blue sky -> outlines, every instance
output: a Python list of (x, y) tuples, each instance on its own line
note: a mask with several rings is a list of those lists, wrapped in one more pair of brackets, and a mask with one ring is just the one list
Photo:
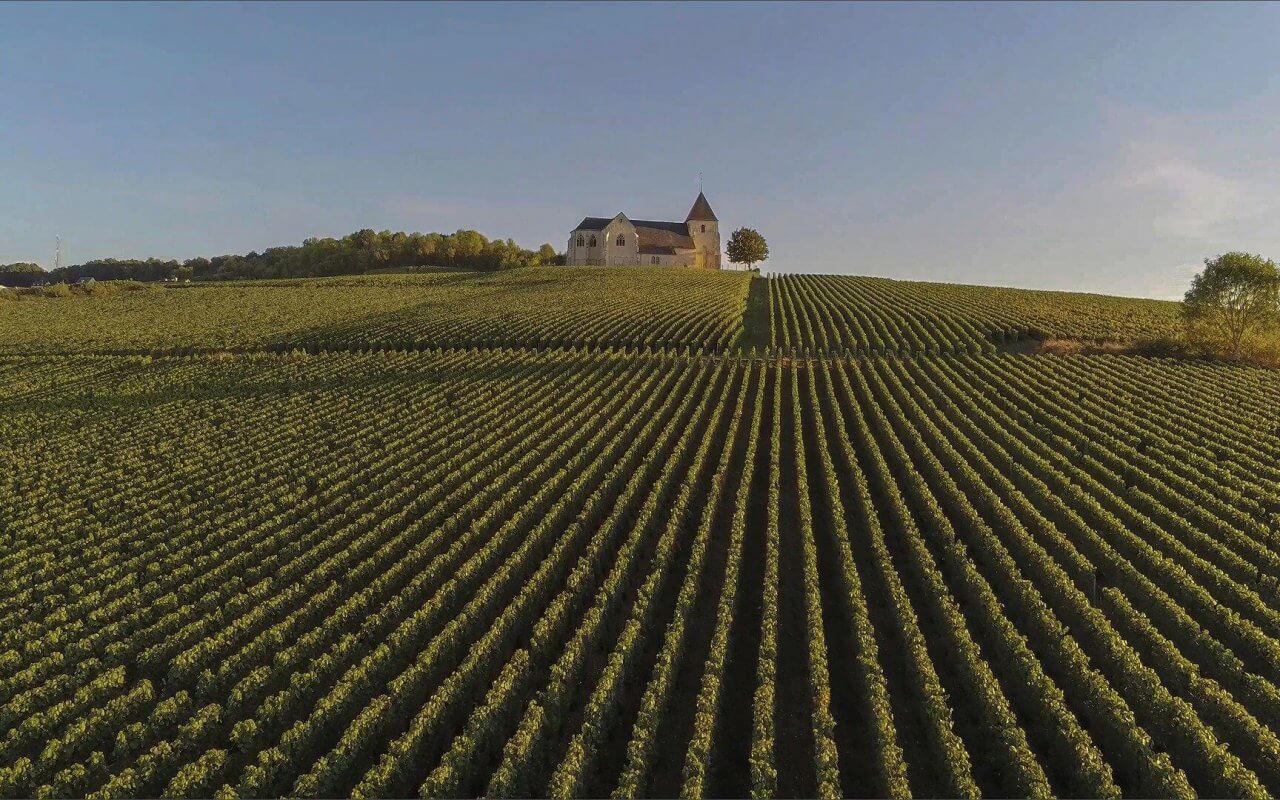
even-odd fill
[(34, 259), (48, 266), (59, 233), (73, 262), (102, 256), (179, 258), (254, 250), (362, 228), (451, 231), (461, 227), (563, 249), (568, 231), (584, 214), (683, 219), (704, 172), (706, 193), (726, 228), (755, 226), (772, 244), (767, 270), (840, 273), (1177, 297), (1203, 258), (1230, 249), (1280, 253), (1280, 5), (755, 4), (297, 5), (0, 4), (0, 263)]

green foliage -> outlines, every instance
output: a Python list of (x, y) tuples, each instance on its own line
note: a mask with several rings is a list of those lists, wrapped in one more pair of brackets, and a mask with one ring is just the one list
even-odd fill
[(1230, 252), (1205, 261), (1205, 269), (1195, 276), (1183, 302), (1182, 315), (1194, 339), (1209, 341), (1218, 345), (1232, 358), (1238, 358), (1249, 341), (1260, 334), (1273, 330), (1280, 322), (1280, 272), (1275, 263), (1260, 256), (1239, 252)]
[[(185, 261), (150, 259), (101, 259), (63, 268), (49, 274), (50, 279), (73, 283), (82, 279), (157, 281), (172, 279), (230, 280), (358, 275), (378, 271), (400, 271), (412, 266), (427, 265), (444, 268), (494, 271), (554, 264), (559, 257), (548, 243), (536, 251), (525, 250), (510, 239), (490, 239), (473, 230), (461, 230), (451, 234), (362, 230), (340, 238), (308, 238), (300, 246), (282, 246), (245, 254), (193, 258)], [(0, 279), (5, 269), (0, 266)]]
[[(487, 274), (435, 270), (418, 274), (224, 284), (205, 284), (120, 292), (83, 303), (17, 303), (0, 318), (0, 353), (78, 352), (119, 353), (209, 352), (246, 349), (301, 350), (423, 349), (442, 346), (497, 346), (672, 347), (685, 344), (709, 351), (725, 350), (737, 341), (749, 278), (743, 274), (654, 268), (552, 268)], [(144, 286), (98, 282), (85, 291), (95, 295)], [(62, 285), (48, 288), (69, 297), (73, 288)]]
[(731, 263), (744, 263), (751, 269), (756, 264), (767, 260), (769, 252), (767, 243), (763, 236), (753, 229), (749, 228), (740, 228), (732, 233), (725, 248)]
[[(986, 332), (982, 307), (965, 317), (958, 294), (870, 282), (773, 284), (771, 311), (796, 348), (731, 353), (747, 277), (676, 271), (569, 269), (484, 276), (449, 273), (169, 289), (6, 305), (0, 323), (36, 307), (52, 345), (0, 358), (0, 795), (22, 797), (780, 796), (1274, 796), (1280, 788), (1280, 491), (1280, 373), (1231, 365), (1122, 356), (1010, 356), (967, 346)], [(1152, 323), (1160, 314), (1072, 321), (1070, 309), (1118, 310), (1096, 299), (1004, 296), (1018, 313), (1102, 331)], [(873, 331), (897, 357), (843, 355), (853, 331)], [(226, 329), (239, 350), (163, 355), (173, 341), (211, 350)], [(355, 327), (293, 333), (302, 318), (338, 325), (341, 304)], [(153, 305), (168, 302), (191, 330), (183, 340)], [(451, 346), (395, 348), (423, 330)], [(132, 336), (100, 308), (111, 307), (142, 332)], [(228, 292), (205, 317), (196, 302)], [(58, 309), (89, 317), (73, 327)], [(214, 325), (245, 305), (232, 327)]]
[(16, 262), (18, 263), (4, 264), (0, 265), (0, 276), (6, 273), (19, 274), (38, 275), (45, 272), (38, 264), (30, 262)]
[(159, 281), (173, 277), (180, 264), (174, 260), (162, 260), (154, 258), (142, 259), (123, 259), (108, 258), (89, 261), (82, 264), (60, 268), (49, 273), (49, 279), (71, 283), (92, 278), (97, 281)]
[(491, 271), (560, 264), (564, 260), (549, 243), (534, 251), (522, 248), (512, 240), (490, 239), (473, 230), (460, 230), (452, 234), (380, 231), (365, 229), (340, 238), (308, 238), (300, 246), (284, 246), (242, 254), (192, 258), (185, 261), (155, 259), (97, 259), (47, 272), (34, 263), (0, 264), (0, 286), (27, 287), (43, 282), (74, 283), (90, 277), (98, 281), (234, 280), (358, 275), (378, 271), (402, 271), (414, 266)]
[(16, 288), (29, 287), (47, 279), (47, 275), (39, 265), (27, 262), (20, 262), (6, 265), (0, 265), (0, 287)]
[(541, 245), (537, 253), (538, 263), (543, 266), (548, 266), (563, 265), (564, 259), (562, 255), (557, 253), (553, 247), (548, 243)]
[[(83, 283), (69, 285), (65, 283), (0, 290), (0, 299), (12, 300), (35, 299), (46, 299), (59, 300), (78, 297), (106, 298), (121, 292), (148, 292), (154, 289), (155, 285), (129, 280), (120, 281), (87, 281)], [(47, 309), (43, 312), (33, 309), (30, 311), (37, 314), (48, 313)]]
[(875, 354), (928, 354), (993, 352), (1002, 346), (1059, 338), (1091, 342), (1145, 342), (1178, 338), (1180, 328), (1177, 303), (1086, 294), (901, 281), (881, 278), (816, 275), (786, 275), (768, 278), (773, 345), (788, 348), (807, 348), (826, 353)]

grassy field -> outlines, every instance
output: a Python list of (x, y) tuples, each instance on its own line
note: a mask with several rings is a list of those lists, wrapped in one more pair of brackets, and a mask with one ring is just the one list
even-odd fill
[(1166, 306), (1143, 301), (827, 277), (757, 281), (738, 276), (620, 270), (468, 277), (440, 274), (165, 290), (129, 297), (157, 330), (126, 326), (106, 309), (118, 296), (0, 304), (0, 330), (9, 333), (0, 376), (0, 797), (670, 796), (1267, 797), (1280, 789), (1280, 372), (1124, 355), (1016, 355), (998, 345), (1034, 335), (1144, 336), (1164, 330)]

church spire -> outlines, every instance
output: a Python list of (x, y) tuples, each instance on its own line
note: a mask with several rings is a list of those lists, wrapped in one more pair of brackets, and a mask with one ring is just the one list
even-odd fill
[(704, 194), (700, 191), (698, 196), (689, 213), (686, 218), (686, 222), (693, 221), (719, 221), (709, 204)]

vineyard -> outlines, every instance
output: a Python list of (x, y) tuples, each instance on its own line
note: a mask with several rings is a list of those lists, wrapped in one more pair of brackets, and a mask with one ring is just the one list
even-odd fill
[[(22, 331), (0, 371), (0, 797), (981, 797), (1273, 797), (1280, 786), (1280, 372), (1132, 356), (1011, 355), (997, 350), (1001, 339), (1069, 331), (1102, 337), (1159, 329), (1161, 305), (1045, 293), (965, 300), (976, 289), (846, 278), (768, 279), (690, 274), (613, 304), (599, 288), (531, 287), (522, 299), (501, 296), (505, 275), (465, 291), (440, 274), (158, 290), (125, 300), (164, 308), (230, 293), (210, 308), (253, 317), (241, 338), (200, 345), (198, 336), (239, 329), (192, 304), (193, 322), (147, 330), (55, 308), (122, 298), (23, 301), (0, 307), (0, 330)], [(538, 304), (582, 293), (582, 318), (537, 313)], [(49, 347), (25, 327), (57, 316)], [(475, 304), (428, 312), (455, 290)], [(377, 292), (405, 292), (379, 317)], [(340, 321), (343, 291), (357, 320)]]
[(93, 353), (166, 355), (226, 351), (426, 350), (443, 347), (502, 347), (658, 350), (687, 348), (702, 352), (725, 352), (749, 345), (845, 355), (993, 352), (1020, 341), (1060, 338), (1089, 341), (1145, 341), (1171, 337), (1177, 330), (1177, 304), (1093, 295), (832, 276), (784, 276), (755, 280), (751, 293), (759, 296), (759, 330), (743, 332), (750, 277), (746, 273), (573, 267), (483, 273), (436, 270), (415, 274), (204, 284), (91, 297), (0, 301), (0, 355)]
[(994, 352), (1000, 346), (1024, 340), (1067, 339), (1094, 342), (1140, 342), (1172, 338), (1178, 330), (1177, 303), (1072, 293), (900, 281), (880, 278), (782, 275), (768, 280), (772, 334), (771, 345), (855, 354), (968, 353)]
[(178, 354), (198, 352), (261, 350), (417, 350), (444, 347), (491, 347), (690, 348), (707, 351), (722, 351), (737, 342), (750, 277), (746, 274), (640, 268), (632, 270), (551, 267), (494, 273), (434, 271), (412, 274), (235, 283), (199, 283), (177, 288), (122, 293), (100, 298), (32, 299), (0, 303), (0, 354)]

